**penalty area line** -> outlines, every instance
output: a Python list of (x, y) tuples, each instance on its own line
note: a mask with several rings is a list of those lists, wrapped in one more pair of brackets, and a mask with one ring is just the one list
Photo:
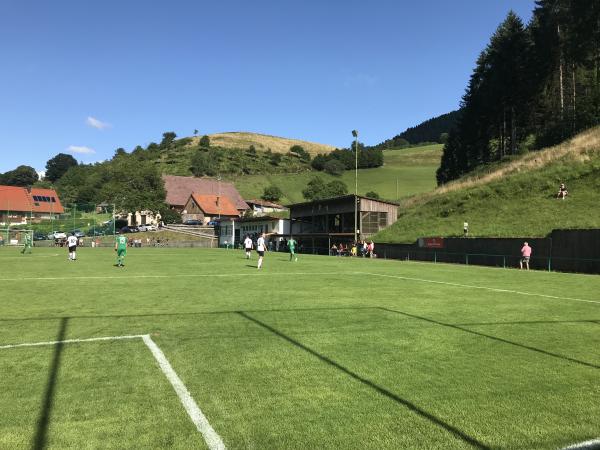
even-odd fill
[(172, 367), (162, 351), (151, 338), (149, 335), (144, 335), (142, 339), (149, 349), (158, 363), (162, 371), (172, 386), (189, 416), (199, 432), (202, 434), (207, 445), (212, 450), (223, 450), (226, 448), (221, 438), (212, 427), (181, 380)]
[(395, 275), (390, 275), (366, 272), (356, 272), (356, 274), (366, 275), (389, 278), (411, 281), (451, 286), (474, 289), (486, 290), (494, 292), (507, 293), (528, 296), (532, 296), (552, 299), (573, 301), (597, 304), (600, 304), (600, 301), (591, 300), (567, 297), (563, 297), (546, 294), (528, 292), (505, 289), (482, 286), (470, 285), (458, 283), (410, 277)]
[(0, 346), (0, 350), (5, 349), (25, 347), (29, 347), (46, 346), (62, 344), (73, 343), (95, 342), (100, 341), (104, 341), (121, 340), (141, 338), (144, 336), (142, 335), (125, 335), (123, 336), (113, 336), (92, 338), (82, 339), (71, 339), (59, 341), (50, 341), (30, 343), (12, 344), (4, 345)]
[(600, 438), (597, 438), (579, 443), (573, 444), (567, 447), (565, 447), (561, 450), (595, 450), (600, 449)]
[(111, 336), (81, 339), (72, 339), (57, 341), (50, 341), (4, 345), (0, 346), (0, 350), (15, 348), (47, 346), (62, 344), (95, 342), (138, 339), (142, 339), (144, 343), (148, 348), (157, 362), (162, 372), (170, 383), (175, 391), (180, 401), (197, 430), (201, 433), (207, 445), (210, 450), (227, 450), (221, 438), (212, 427), (205, 416), (200, 409), (188, 390), (171, 365), (162, 351), (155, 342), (151, 339), (150, 335), (145, 335), (133, 335)]

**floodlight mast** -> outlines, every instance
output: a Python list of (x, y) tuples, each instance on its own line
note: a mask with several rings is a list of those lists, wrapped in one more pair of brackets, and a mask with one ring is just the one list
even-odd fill
[(358, 241), (358, 130), (352, 130), (352, 135), (355, 139), (355, 187), (354, 210), (354, 242), (357, 243)]

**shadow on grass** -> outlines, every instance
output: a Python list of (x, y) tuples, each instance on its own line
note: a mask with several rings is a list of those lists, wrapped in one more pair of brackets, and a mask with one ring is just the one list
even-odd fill
[(249, 315), (243, 311), (238, 311), (237, 314), (265, 329), (304, 351), (316, 357), (320, 360), (333, 367), (391, 400), (405, 407), (425, 419), (449, 432), (457, 438), (467, 443), (476, 448), (483, 449), (488, 449), (489, 447), (430, 413), (422, 409), (413, 403), (382, 387), (356, 373), (327, 357), (308, 347), (267, 324)]
[[(441, 322), (436, 320), (384, 307), (372, 306), (360, 306), (356, 307), (332, 307), (310, 308), (278, 308), (259, 310), (246, 310), (247, 313), (289, 312), (316, 311), (355, 310), (379, 310), (402, 315), (409, 318), (421, 320), (434, 324), (450, 328), (507, 344), (586, 366), (598, 369), (600, 366), (573, 358), (494, 336), (465, 328), (465, 326), (492, 325), (497, 323), (471, 323), (453, 324)], [(239, 314), (239, 310), (222, 310), (216, 311), (166, 312), (160, 312), (144, 314), (91, 315), (60, 317), (53, 316), (45, 317), (1, 318), (0, 322), (39, 321), (62, 319), (66, 320), (75, 319), (113, 319), (126, 318), (190, 316)], [(547, 321), (517, 322), (499, 322), (499, 324), (571, 323), (591, 323), (600, 325), (600, 321), (593, 320)]]
[(596, 369), (600, 369), (598, 365), (566, 356), (544, 350), (502, 338), (465, 328), (459, 325), (445, 323), (432, 319), (396, 310), (383, 307), (380, 307), (381, 310), (411, 318), (417, 319), (438, 325), (454, 329), (496, 341), (511, 345), (542, 354), (560, 359)]
[[(44, 321), (62, 319), (99, 319), (108, 318), (106, 319), (153, 317), (159, 317), (163, 316), (168, 317), (202, 315), (215, 315), (238, 314), (239, 310), (219, 310), (217, 311), (209, 311), (171, 312), (160, 312), (143, 314), (127, 314), (105, 315), (91, 315), (71, 316), (61, 317), (63, 316), (34, 317), (12, 318), (1, 318), (0, 322), (38, 321)], [(377, 310), (380, 308), (369, 306), (365, 306), (345, 307), (341, 306), (339, 307), (298, 308), (278, 308), (258, 310), (246, 310), (246, 312), (253, 313), (284, 312), (321, 311), (352, 310)], [(255, 266), (250, 266), (256, 268)]]
[(592, 319), (586, 320), (574, 320), (554, 321), (550, 320), (528, 321), (522, 321), (500, 322), (491, 322), (469, 323), (457, 323), (451, 325), (460, 326), (476, 326), (499, 325), (518, 325), (541, 324), (550, 324), (589, 323), (593, 324), (600, 325), (599, 321)]
[(54, 398), (56, 383), (60, 366), (62, 353), (64, 345), (62, 342), (65, 338), (67, 326), (69, 318), (61, 318), (59, 329), (56, 339), (58, 342), (55, 346), (52, 362), (41, 408), (37, 423), (36, 434), (31, 447), (35, 450), (40, 450), (46, 448), (47, 435)]

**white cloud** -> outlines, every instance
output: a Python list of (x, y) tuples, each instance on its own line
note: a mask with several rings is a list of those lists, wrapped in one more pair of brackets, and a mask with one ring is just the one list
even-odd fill
[(71, 153), (84, 154), (95, 154), (96, 152), (95, 150), (89, 147), (83, 146), (78, 146), (72, 145), (67, 148), (67, 151)]
[(106, 122), (104, 122), (91, 116), (87, 116), (86, 123), (89, 127), (90, 126), (99, 130), (103, 130), (107, 128), (110, 128), (112, 125)]

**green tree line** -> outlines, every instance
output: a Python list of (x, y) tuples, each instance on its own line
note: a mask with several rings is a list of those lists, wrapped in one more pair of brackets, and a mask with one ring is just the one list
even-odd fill
[(455, 179), (481, 165), (513, 155), (555, 144), (582, 130), (600, 123), (600, 2), (585, 0), (537, 0), (531, 21), (526, 25), (511, 11), (499, 26), (478, 58), (461, 103), (460, 115), (455, 128), (450, 131), (437, 174), (438, 185)]

